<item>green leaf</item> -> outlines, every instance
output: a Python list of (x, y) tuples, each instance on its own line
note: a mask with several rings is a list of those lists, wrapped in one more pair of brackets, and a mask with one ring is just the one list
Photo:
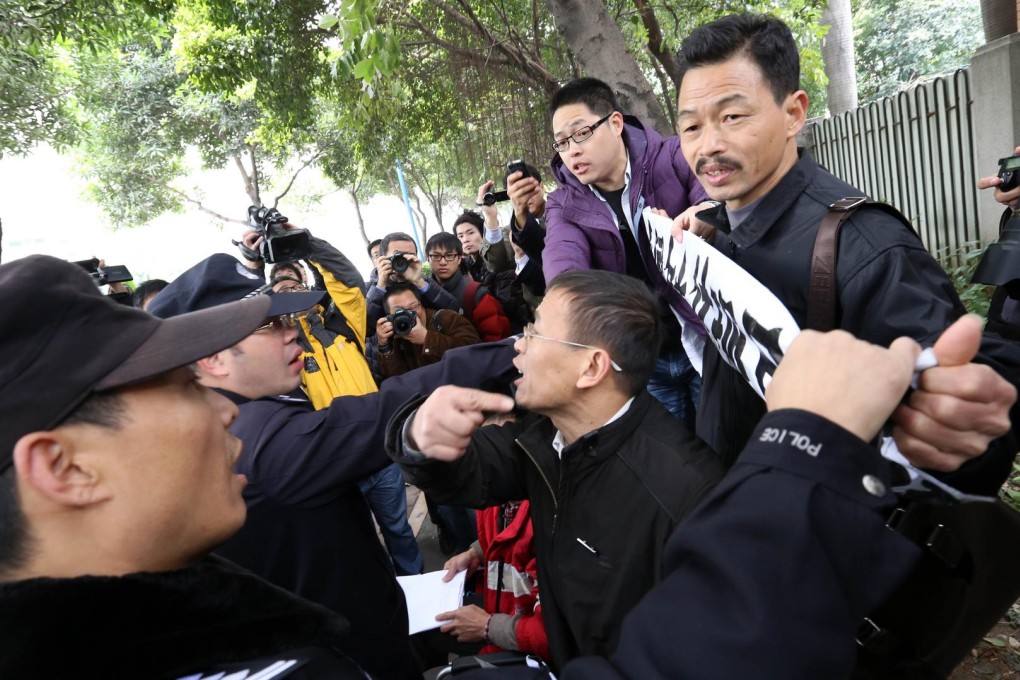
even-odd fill
[(325, 30), (329, 30), (338, 24), (339, 20), (338, 16), (335, 14), (329, 13), (331, 14), (325, 14), (320, 17), (318, 23), (318, 28)]
[(983, 640), (988, 643), (996, 647), (1006, 647), (1007, 644), (1005, 640), (995, 637), (984, 637)]
[(361, 60), (353, 67), (353, 76), (362, 80), (369, 80), (374, 73), (374, 59), (370, 57)]

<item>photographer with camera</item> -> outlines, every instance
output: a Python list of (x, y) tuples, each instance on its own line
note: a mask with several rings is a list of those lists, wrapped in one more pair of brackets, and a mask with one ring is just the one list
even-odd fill
[(460, 314), (452, 311), (427, 309), (422, 305), (421, 296), (415, 287), (406, 283), (396, 283), (388, 287), (384, 301), (388, 315), (379, 319), (376, 326), (380, 369), (385, 377), (400, 375), (416, 368), (439, 361), (447, 350), (480, 342), (480, 338), (471, 322)]
[(1020, 249), (1017, 244), (1020, 239), (1020, 145), (1011, 157), (1001, 159), (998, 174), (979, 179), (977, 185), (979, 189), (995, 187), (994, 198), (1007, 207), (1000, 220), (998, 240), (987, 248), (973, 276), (972, 282), (997, 286), (989, 303), (987, 330), (1015, 341), (1020, 340)]
[(546, 282), (543, 267), (543, 253), (546, 233), (544, 217), (546, 200), (545, 191), (538, 170), (532, 166), (521, 163), (524, 167), (523, 171), (513, 164), (508, 165), (507, 190), (513, 209), (510, 221), (511, 241), (515, 251), (515, 270), (526, 301), (532, 311), (537, 307), (545, 293)]
[[(995, 200), (1014, 211), (1020, 210), (1020, 145), (1014, 149), (1014, 155), (1009, 158), (1005, 158), (1000, 161), (1000, 168), (997, 174), (979, 179), (977, 185), (979, 189), (995, 188), (994, 195)], [(1007, 213), (1003, 217), (1003, 222), (1011, 215)]]
[[(377, 391), (377, 386), (364, 356), (366, 304), (363, 292), (364, 281), (357, 269), (344, 254), (323, 239), (312, 237), (310, 233), (286, 221), (274, 223), (278, 233), (274, 238), (279, 254), (280, 233), (303, 233), (304, 246), (299, 249), (287, 248), (293, 254), (302, 254), (322, 278), (329, 297), (301, 319), (299, 342), (303, 352), (302, 386), (316, 410), (325, 407), (336, 397), (361, 395)], [(268, 255), (264, 228), (257, 227), (245, 232), (239, 245), (245, 266), (261, 275), (265, 264), (262, 255)], [(276, 292), (307, 290), (301, 266), (296, 262), (277, 262), (272, 270), (274, 278), (270, 282)]]
[[(496, 273), (513, 270), (513, 257), (499, 225), (495, 204), (482, 206), (482, 215), (472, 210), (465, 210), (455, 220), (453, 232), (461, 242), (463, 257), (463, 269), (474, 281), (483, 282), (490, 273)], [(484, 189), (493, 185), (491, 181), (478, 188), (481, 197)]]
[(379, 320), (388, 313), (384, 307), (384, 300), (387, 288), (394, 283), (408, 283), (419, 291), (422, 304), (429, 309), (448, 309), (459, 313), (462, 305), (455, 297), (440, 286), (424, 278), (421, 271), (422, 261), (417, 252), (417, 246), (412, 236), (402, 232), (394, 232), (384, 237), (379, 245), (379, 257), (374, 261), (378, 275), (377, 284), (369, 288), (367, 299), (368, 308), (367, 323), (369, 330), (374, 334)]

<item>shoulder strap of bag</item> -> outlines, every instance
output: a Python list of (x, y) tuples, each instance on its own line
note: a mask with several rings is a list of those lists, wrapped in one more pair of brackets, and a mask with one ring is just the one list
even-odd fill
[(466, 281), (463, 294), (462, 305), (464, 311), (464, 315), (469, 319), (473, 319), (474, 310), (477, 303), (477, 294), (482, 284), (472, 279)]
[(816, 238), (812, 255), (806, 319), (806, 328), (824, 332), (837, 328), (836, 277), (836, 268), (838, 257), (838, 235), (843, 224), (862, 206), (879, 209), (898, 219), (916, 236), (916, 232), (911, 224), (903, 214), (888, 204), (872, 201), (864, 197), (846, 197), (831, 204), (821, 222)]

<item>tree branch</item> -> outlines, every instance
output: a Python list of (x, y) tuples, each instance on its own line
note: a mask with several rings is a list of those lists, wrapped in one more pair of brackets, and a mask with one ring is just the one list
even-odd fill
[(288, 183), (281, 193), (276, 196), (274, 200), (273, 207), (277, 207), (279, 202), (291, 189), (298, 175), (319, 158), (328, 150), (336, 144), (337, 139), (335, 137), (333, 141), (321, 147), (311, 156), (296, 170), (292, 174)]
[[(680, 78), (679, 67), (673, 54), (669, 51), (663, 48), (663, 35), (653, 9), (645, 0), (632, 0), (638, 11), (648, 35), (647, 47), (649, 51), (660, 64), (673, 83), (674, 88), (679, 88)], [(669, 92), (665, 95), (669, 98)]]
[(184, 192), (172, 186), (166, 187), (187, 202), (193, 204), (196, 208), (225, 222), (247, 225), (247, 221), (245, 220), (227, 217), (205, 206), (200, 200), (192, 198)]

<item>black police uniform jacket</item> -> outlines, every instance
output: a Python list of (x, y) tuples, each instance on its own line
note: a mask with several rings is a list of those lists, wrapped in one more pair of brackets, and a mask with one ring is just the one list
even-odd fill
[(483, 507), (509, 500), (528, 499), (531, 504), (541, 609), (555, 668), (582, 654), (608, 655), (615, 649), (623, 616), (662, 578), (662, 558), (665, 542), (677, 525), (720, 478), (722, 468), (716, 456), (643, 390), (621, 418), (581, 438), (562, 450), (562, 462), (552, 444), (557, 429), (548, 418), (531, 413), (519, 421), (478, 429), (465, 456), (452, 464), (408, 459), (402, 452), (402, 417), (395, 418), (386, 444), (408, 480), (431, 493), (438, 503)]
[(169, 572), (135, 573), (122, 576), (85, 576), (64, 579), (38, 578), (0, 584), (0, 676), (6, 680), (140, 678), (156, 680), (241, 673), (247, 678), (261, 672), (264, 678), (299, 680), (318, 678), (363, 679), (368, 676), (339, 649), (346, 646), (350, 627), (343, 616), (303, 600), (226, 561), (211, 558), (195, 566)]
[(316, 411), (306, 399), (292, 396), (248, 400), (233, 393), (224, 393), (240, 405), (240, 413), (230, 430), (245, 443), (236, 469), (249, 478), (243, 494), (249, 511), (245, 526), (216, 552), (281, 587), (344, 615), (351, 623), (349, 643), (345, 650), (375, 676), (381, 678), (421, 677), (409, 651), (406, 604), (389, 559), (376, 534), (370, 512), (356, 482), (390, 463), (383, 448), (387, 420), (411, 395), (428, 392), (445, 383), (471, 387), (495, 387), (494, 378), (512, 369), (513, 346), (504, 342), (450, 350), (442, 362), (387, 380), (378, 393), (335, 399), (328, 408)]
[[(883, 211), (861, 207), (840, 230), (836, 272), (837, 326), (859, 338), (885, 347), (902, 335), (929, 347), (965, 310), (948, 275), (905, 224)], [(831, 203), (846, 197), (861, 196), (862, 192), (818, 167), (806, 152), (796, 164), (760, 202), (740, 225), (731, 232), (724, 207), (698, 213), (699, 218), (718, 228), (713, 245), (756, 278), (779, 298), (800, 326), (805, 328), (812, 252), (818, 228)], [(728, 462), (735, 459), (765, 411), (764, 404), (739, 374), (723, 362), (714, 346), (706, 345), (696, 432)], [(1005, 478), (1017, 448), (1012, 433), (992, 446), (991, 454), (970, 462), (947, 479), (961, 488), (993, 494)], [(977, 361), (989, 364), (1015, 385), (1020, 385), (1020, 347), (987, 332)]]

